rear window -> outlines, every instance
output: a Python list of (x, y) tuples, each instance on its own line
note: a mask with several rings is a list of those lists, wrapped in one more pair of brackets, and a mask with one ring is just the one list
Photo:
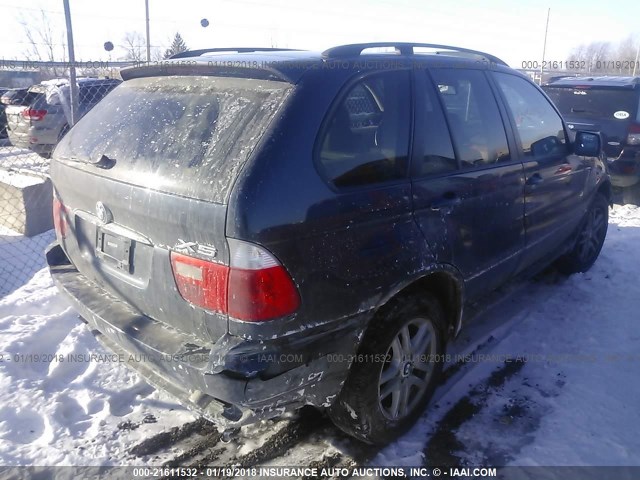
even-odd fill
[(637, 117), (638, 113), (639, 94), (637, 90), (627, 90), (611, 88), (578, 88), (545, 86), (544, 89), (548, 95), (563, 115), (570, 116), (575, 116), (593, 119), (623, 119), (628, 118), (633, 119)]
[[(219, 203), (223, 203), (240, 168), (253, 150), (283, 101), (291, 85), (287, 83), (263, 80), (213, 77), (177, 76), (133, 79), (120, 85), (77, 123), (56, 148), (55, 157), (60, 160), (70, 160), (96, 174), (162, 191)], [(108, 169), (100, 169), (85, 164), (99, 161), (104, 155), (114, 166)]]
[(37, 99), (40, 94), (38, 93), (25, 90), (15, 91), (10, 90), (3, 95), (1, 99), (2, 103), (6, 105), (13, 105), (26, 106), (30, 104)]
[(79, 103), (95, 103), (99, 101), (108, 93), (116, 87), (119, 83), (114, 82), (112, 83), (102, 83), (86, 86), (81, 84), (78, 90), (79, 92)]

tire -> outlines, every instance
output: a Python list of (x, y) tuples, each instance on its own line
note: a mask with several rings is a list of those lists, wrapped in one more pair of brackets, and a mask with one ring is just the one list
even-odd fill
[(584, 272), (588, 271), (595, 262), (598, 257), (604, 243), (606, 237), (608, 226), (608, 213), (609, 205), (607, 200), (602, 194), (597, 193), (585, 218), (581, 225), (577, 240), (573, 250), (559, 259), (556, 265), (560, 272), (569, 275), (575, 273)]
[(444, 336), (445, 328), (443, 312), (439, 302), (429, 293), (416, 297), (399, 298), (387, 307), (375, 318), (366, 333), (356, 359), (352, 364), (350, 373), (337, 399), (328, 410), (329, 416), (337, 427), (346, 433), (366, 443), (385, 445), (409, 429), (420, 415), (431, 397), (441, 375), (445, 346)]

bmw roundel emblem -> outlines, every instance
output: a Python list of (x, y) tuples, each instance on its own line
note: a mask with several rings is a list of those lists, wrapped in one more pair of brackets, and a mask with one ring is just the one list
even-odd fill
[(99, 200), (96, 204), (96, 214), (99, 219), (102, 223), (108, 223), (114, 220), (111, 211)]

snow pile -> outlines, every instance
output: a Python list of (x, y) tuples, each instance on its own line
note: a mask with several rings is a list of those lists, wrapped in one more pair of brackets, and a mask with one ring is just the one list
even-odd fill
[[(193, 419), (192, 415), (168, 397), (156, 391), (125, 366), (108, 360), (106, 352), (58, 293), (46, 269), (38, 272), (28, 284), (0, 301), (0, 465), (117, 465), (136, 462), (132, 459), (126, 460), (126, 449), (142, 438)], [(93, 353), (106, 355), (96, 361), (82, 358)]]

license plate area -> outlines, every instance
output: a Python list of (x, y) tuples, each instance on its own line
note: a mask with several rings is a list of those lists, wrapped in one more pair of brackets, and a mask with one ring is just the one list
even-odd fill
[(124, 272), (131, 273), (131, 264), (132, 240), (127, 238), (112, 234), (99, 229), (97, 233), (96, 252), (96, 256), (106, 263)]

